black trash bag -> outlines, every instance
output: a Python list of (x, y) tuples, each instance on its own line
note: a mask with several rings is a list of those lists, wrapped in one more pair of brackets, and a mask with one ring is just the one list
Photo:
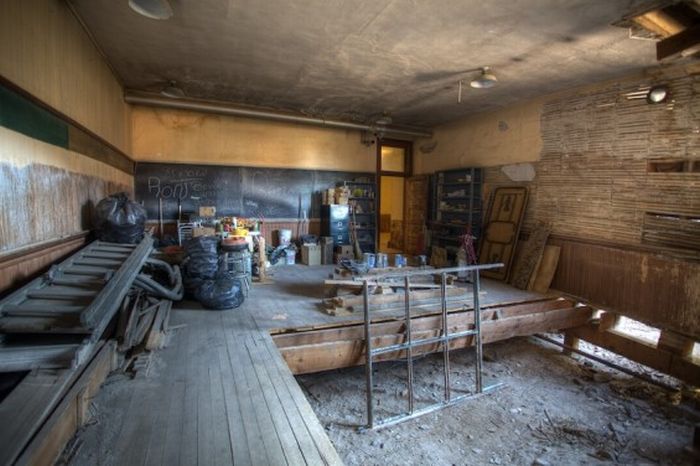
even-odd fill
[(185, 255), (190, 256), (200, 254), (218, 255), (219, 240), (218, 237), (212, 236), (199, 236), (190, 239), (184, 244)]
[(213, 280), (203, 280), (200, 285), (196, 290), (194, 296), (205, 308), (219, 310), (238, 308), (244, 301), (244, 297), (241, 283), (239, 279), (228, 273), (223, 273)]
[(185, 258), (183, 265), (185, 278), (211, 279), (215, 277), (222, 265), (222, 258), (218, 253), (218, 238), (210, 236), (201, 236), (190, 239), (185, 245)]
[(96, 222), (97, 236), (99, 240), (108, 242), (130, 244), (135, 244), (140, 242), (144, 236), (146, 217), (146, 211), (141, 205), (129, 200), (127, 193), (121, 192), (107, 197), (101, 200), (96, 207)]

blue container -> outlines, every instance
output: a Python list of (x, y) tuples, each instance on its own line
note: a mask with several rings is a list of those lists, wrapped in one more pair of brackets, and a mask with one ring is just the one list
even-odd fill
[(364, 262), (367, 266), (369, 268), (373, 268), (375, 267), (376, 259), (375, 255), (371, 253), (364, 253), (363, 256)]

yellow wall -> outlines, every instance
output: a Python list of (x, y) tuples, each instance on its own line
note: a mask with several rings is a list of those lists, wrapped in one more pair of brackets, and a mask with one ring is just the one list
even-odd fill
[[(128, 154), (131, 143), (129, 106), (123, 102), (121, 86), (79, 23), (63, 0), (1, 0), (0, 5), (0, 75), (46, 104), (77, 122)], [(92, 227), (93, 206), (107, 194), (122, 190), (133, 191), (133, 177), (115, 168), (81, 154), (39, 141), (0, 126), (0, 251), (4, 252), (71, 235)]]
[(130, 141), (130, 121), (128, 105), (123, 102), (122, 89), (107, 65), (63, 0), (1, 0), (0, 5), (0, 74), (47, 104), (78, 122), (128, 154)]
[(487, 166), (537, 161), (540, 156), (542, 145), (540, 129), (540, 117), (544, 99), (537, 99), (492, 112), (480, 114), (435, 128), (432, 141), (438, 143), (433, 151), (426, 154), (420, 151), (420, 146), (429, 143), (425, 140), (417, 141), (414, 145), (414, 173), (419, 174), (428, 174), (437, 171), (462, 167)]
[(369, 172), (374, 172), (376, 168), (376, 146), (366, 146), (361, 143), (360, 132), (323, 128), (313, 126), (274, 122), (187, 111), (140, 106), (134, 106), (132, 110), (133, 122), (133, 156), (138, 161), (229, 165), (242, 166), (281, 167)]

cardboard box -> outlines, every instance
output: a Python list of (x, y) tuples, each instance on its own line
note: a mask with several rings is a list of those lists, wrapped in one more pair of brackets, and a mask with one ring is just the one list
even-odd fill
[(312, 266), (321, 265), (321, 246), (314, 244), (303, 244), (302, 247), (302, 263), (306, 265)]
[(216, 228), (210, 227), (195, 227), (193, 230), (193, 237), (206, 236), (212, 236), (216, 234), (215, 229)]
[(216, 207), (212, 206), (200, 206), (199, 209), (199, 216), (202, 217), (214, 217), (216, 214)]

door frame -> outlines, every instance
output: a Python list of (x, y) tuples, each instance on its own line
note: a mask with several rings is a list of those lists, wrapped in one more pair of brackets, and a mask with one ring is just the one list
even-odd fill
[[(403, 205), (404, 219), (406, 216), (405, 187), (405, 179), (412, 175), (413, 159), (413, 141), (393, 139), (377, 139), (376, 150), (376, 178), (377, 182), (376, 209), (376, 220), (375, 218), (376, 231), (375, 250), (379, 251), (381, 233), (380, 228), (381, 202), (381, 182), (382, 176), (404, 177), (404, 201)], [(404, 149), (405, 158), (404, 163), (404, 168), (403, 172), (383, 171), (381, 163), (381, 149), (386, 146), (391, 147), (400, 148)]]

